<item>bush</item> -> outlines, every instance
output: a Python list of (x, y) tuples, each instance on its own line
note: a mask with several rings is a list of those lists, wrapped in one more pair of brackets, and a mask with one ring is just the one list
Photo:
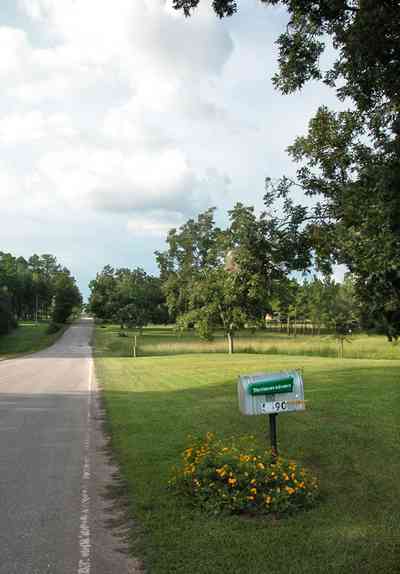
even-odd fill
[(257, 514), (282, 514), (309, 507), (316, 502), (319, 491), (317, 479), (295, 462), (281, 457), (274, 459), (270, 450), (258, 454), (252, 445), (254, 437), (244, 437), (238, 440), (232, 439), (227, 443), (216, 439), (212, 433), (208, 433), (205, 440), (197, 439), (183, 452), (181, 465), (174, 469), (174, 474), (169, 484), (178, 493), (187, 496), (198, 506), (207, 511), (217, 514), (223, 512)]
[(10, 296), (5, 291), (4, 293), (0, 292), (0, 335), (6, 334), (17, 326), (17, 322), (16, 322), (12, 312)]
[(48, 325), (48, 326), (46, 330), (46, 334), (54, 334), (58, 332), (62, 327), (62, 325), (58, 323), (52, 322)]

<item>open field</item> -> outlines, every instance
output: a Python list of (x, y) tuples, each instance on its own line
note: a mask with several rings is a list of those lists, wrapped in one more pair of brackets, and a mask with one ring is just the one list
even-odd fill
[(18, 328), (14, 330), (9, 334), (0, 337), (0, 360), (11, 358), (21, 355), (39, 351), (51, 345), (61, 336), (65, 329), (60, 329), (58, 333), (47, 334), (48, 322), (37, 323), (33, 322), (21, 322)]
[[(236, 351), (243, 353), (252, 353), (330, 357), (335, 358), (338, 354), (338, 343), (332, 335), (314, 336), (309, 335), (289, 336), (284, 333), (272, 333), (264, 331), (257, 331), (253, 334), (249, 331), (243, 331), (236, 336), (235, 347)], [(214, 342), (202, 341), (195, 333), (190, 332), (180, 335), (171, 327), (146, 327), (138, 338), (138, 353), (145, 356), (156, 355), (170, 355), (190, 353), (218, 353), (227, 352), (227, 343), (222, 333), (217, 333)], [(375, 335), (357, 334), (344, 343), (344, 358), (391, 359), (400, 359), (400, 344), (389, 343), (386, 337), (381, 335)], [(107, 325), (97, 330), (97, 341), (96, 345), (99, 352), (112, 356), (130, 356), (135, 331), (125, 330), (129, 337), (119, 337), (120, 328), (116, 325)]]
[[(131, 513), (140, 526), (132, 531), (132, 542), (135, 553), (144, 557), (149, 574), (215, 574), (228, 571), (233, 574), (284, 573), (391, 573), (399, 570), (400, 502), (398, 483), (400, 468), (399, 445), (400, 365), (397, 361), (377, 360), (344, 360), (310, 357), (237, 354), (232, 357), (220, 354), (140, 357), (136, 358), (118, 357), (118, 342), (120, 353), (124, 351), (125, 340), (114, 335), (112, 331), (98, 328), (96, 332), (97, 350), (96, 373), (103, 388), (113, 446), (127, 484)], [(246, 518), (238, 516), (214, 518), (194, 510), (168, 490), (167, 483), (172, 465), (177, 463), (187, 442), (187, 435), (212, 431), (223, 437), (254, 433), (261, 449), (265, 444), (266, 417), (244, 417), (237, 411), (236, 382), (239, 374), (299, 367), (304, 368), (305, 390), (308, 407), (306, 412), (282, 416), (278, 419), (278, 438), (282, 454), (287, 455), (310, 467), (320, 479), (323, 498), (314, 510), (279, 520)]]

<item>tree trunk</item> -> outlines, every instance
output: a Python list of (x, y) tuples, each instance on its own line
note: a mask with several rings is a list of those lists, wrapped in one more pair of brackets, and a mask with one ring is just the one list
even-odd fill
[(230, 331), (229, 330), (227, 334), (228, 340), (228, 350), (229, 354), (233, 354), (234, 352), (234, 348), (233, 333)]

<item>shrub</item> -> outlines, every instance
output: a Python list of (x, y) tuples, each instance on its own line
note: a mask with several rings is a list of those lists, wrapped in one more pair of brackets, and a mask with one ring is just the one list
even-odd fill
[(183, 452), (181, 465), (175, 469), (169, 485), (178, 493), (187, 496), (198, 506), (205, 510), (216, 514), (224, 512), (258, 514), (282, 514), (309, 507), (316, 502), (319, 490), (317, 479), (308, 471), (295, 462), (281, 457), (274, 459), (270, 450), (258, 453), (254, 447), (254, 437), (244, 437), (226, 442), (216, 439), (212, 433), (208, 433), (205, 440), (195, 439)]
[(11, 301), (10, 296), (5, 292), (0, 292), (0, 335), (6, 334), (10, 331), (17, 326), (15, 319), (12, 312)]
[(50, 322), (46, 330), (46, 334), (50, 334), (49, 335), (57, 333), (62, 327), (62, 325), (58, 323), (52, 322)]

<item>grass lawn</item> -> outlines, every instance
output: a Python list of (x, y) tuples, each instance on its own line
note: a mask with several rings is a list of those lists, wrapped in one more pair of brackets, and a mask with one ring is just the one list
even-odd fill
[(31, 353), (41, 350), (51, 345), (61, 336), (65, 329), (62, 329), (58, 332), (54, 334), (47, 334), (48, 323), (21, 322), (18, 328), (14, 330), (9, 334), (0, 336), (0, 360), (15, 357), (19, 355)]
[[(400, 471), (399, 443), (400, 365), (397, 361), (337, 360), (324, 358), (239, 354), (230, 357), (221, 354), (141, 357), (136, 359), (112, 356), (105, 352), (105, 329), (97, 329), (96, 373), (103, 387), (114, 449), (127, 482), (132, 515), (141, 526), (131, 532), (134, 552), (144, 558), (149, 574), (210, 574), (228, 572), (236, 574), (281, 573), (390, 573), (399, 571), (400, 513), (399, 481)], [(171, 467), (177, 462), (190, 434), (212, 431), (223, 437), (253, 433), (261, 447), (267, 444), (265, 436), (267, 417), (246, 417), (239, 414), (236, 395), (236, 383), (238, 374), (304, 367), (305, 391), (308, 407), (305, 413), (281, 415), (278, 419), (278, 438), (281, 452), (310, 467), (321, 480), (322, 499), (316, 509), (279, 520), (234, 516), (214, 518), (194, 510), (168, 490), (167, 485)]]
[[(330, 335), (315, 336), (307, 335), (289, 336), (285, 333), (273, 333), (266, 331), (256, 331), (252, 333), (248, 330), (237, 334), (235, 348), (237, 352), (288, 355), (315, 356), (336, 358), (338, 354), (338, 342)], [(139, 354), (147, 356), (204, 353), (227, 353), (227, 343), (222, 333), (217, 333), (213, 342), (202, 341), (193, 331), (179, 334), (170, 326), (146, 327), (142, 334), (137, 337), (139, 348)], [(350, 342), (344, 342), (344, 358), (389, 359), (400, 359), (400, 344), (390, 343), (384, 335), (376, 335), (356, 334), (350, 338)], [(97, 347), (102, 353), (111, 356), (130, 356), (135, 331), (125, 330), (128, 337), (119, 337), (120, 328), (116, 325), (107, 325), (97, 330)]]

